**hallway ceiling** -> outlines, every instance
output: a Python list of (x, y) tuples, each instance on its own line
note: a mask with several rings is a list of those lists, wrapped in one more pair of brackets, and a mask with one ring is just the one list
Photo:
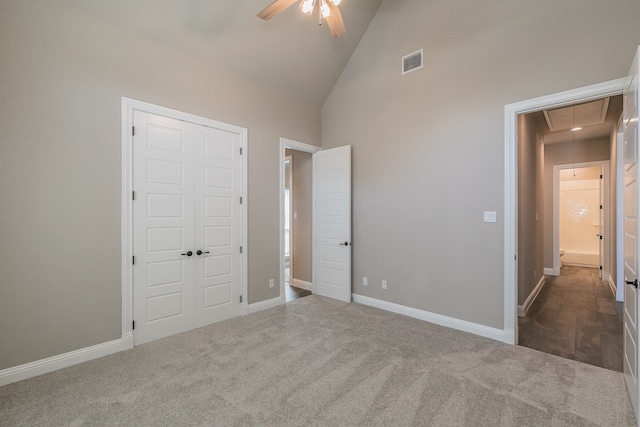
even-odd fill
[[(618, 122), (622, 109), (622, 95), (617, 95), (571, 106), (548, 110), (534, 113), (539, 124), (539, 129), (543, 137), (544, 144), (554, 144), (583, 140), (608, 137)], [(575, 127), (582, 127), (577, 131), (571, 131)]]
[(272, 0), (139, 0), (135, 1), (123, 0), (98, 1), (72, 0), (59, 4), (60, 13), (83, 14), (82, 18), (103, 25), (107, 24), (128, 30), (194, 57), (229, 70), (246, 78), (318, 107), (322, 106), (383, 0), (343, 0), (340, 7), (348, 33), (339, 39), (334, 39), (324, 26), (319, 27), (317, 17), (306, 16), (296, 7), (291, 7), (269, 21), (264, 21), (255, 15), (270, 4)]

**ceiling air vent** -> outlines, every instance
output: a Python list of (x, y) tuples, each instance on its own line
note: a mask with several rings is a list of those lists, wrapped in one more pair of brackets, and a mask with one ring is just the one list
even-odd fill
[(421, 48), (420, 50), (405, 56), (402, 59), (402, 73), (403, 75), (412, 71), (419, 69), (423, 67), (423, 51)]

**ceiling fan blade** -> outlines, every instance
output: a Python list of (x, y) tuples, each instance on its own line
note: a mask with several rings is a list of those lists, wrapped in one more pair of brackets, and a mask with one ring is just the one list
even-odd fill
[(277, 0), (268, 6), (263, 10), (256, 15), (264, 20), (268, 20), (293, 5), (298, 0)]
[(331, 33), (334, 38), (338, 38), (346, 34), (346, 30), (342, 16), (338, 7), (333, 5), (330, 2), (329, 5), (331, 11), (331, 15), (326, 18), (329, 29)]

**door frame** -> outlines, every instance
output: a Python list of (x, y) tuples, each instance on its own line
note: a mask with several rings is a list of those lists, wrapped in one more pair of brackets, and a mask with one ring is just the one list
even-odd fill
[(248, 271), (248, 194), (247, 189), (248, 167), (248, 132), (246, 128), (225, 123), (141, 101), (122, 97), (121, 102), (121, 162), (122, 166), (121, 183), (121, 264), (122, 302), (122, 337), (133, 338), (133, 258), (133, 205), (132, 195), (134, 190), (133, 185), (133, 138), (132, 131), (134, 110), (141, 111), (185, 121), (199, 125), (215, 128), (237, 133), (241, 136), (243, 179), (242, 187), (243, 201), (241, 206), (242, 214), (242, 242), (243, 254), (242, 281), (241, 285), (243, 300), (240, 307), (240, 315), (248, 314), (248, 287), (247, 283)]
[[(316, 146), (285, 138), (280, 138), (279, 163), (279, 212), (280, 216), (279, 237), (279, 249), (280, 271), (279, 275), (280, 289), (280, 304), (286, 304), (285, 281), (285, 269), (284, 265), (285, 261), (284, 252), (284, 191), (285, 169), (285, 153), (287, 148), (308, 153), (313, 154), (321, 150), (321, 147)], [(315, 269), (312, 260), (312, 291), (314, 286), (314, 273)], [(313, 254), (313, 244), (312, 247), (312, 259), (314, 259)], [(313, 216), (313, 208), (312, 213)]]
[[(290, 285), (292, 284), (293, 276), (293, 243), (294, 239), (293, 232), (293, 163), (293, 156), (289, 155), (285, 155), (285, 178), (283, 181), (283, 185), (282, 189), (284, 189), (286, 184), (288, 184), (289, 190), (289, 250), (290, 248), (289, 257), (289, 277), (288, 277)], [(286, 166), (288, 160), (289, 162), (289, 176), (288, 183), (284, 182), (286, 179)], [(285, 247), (286, 245), (286, 238), (285, 240)], [(284, 226), (283, 228), (283, 234), (284, 232)], [(284, 207), (284, 200), (283, 205)], [(284, 253), (284, 246), (283, 251)], [(286, 263), (286, 256), (285, 261)], [(285, 281), (286, 283), (286, 276)]]
[(603, 253), (601, 256), (603, 261), (602, 270), (603, 280), (608, 280), (603, 277), (610, 274), (608, 257), (610, 252), (610, 244), (611, 240), (609, 234), (610, 228), (609, 224), (610, 220), (609, 211), (609, 170), (610, 160), (600, 160), (602, 161), (585, 162), (570, 164), (562, 164), (554, 165), (553, 170), (553, 222), (552, 226), (553, 234), (553, 244), (552, 249), (553, 261), (552, 274), (556, 276), (560, 274), (560, 270), (559, 217), (559, 187), (560, 183), (559, 174), (560, 170), (585, 168), (590, 167), (600, 167), (603, 175), (602, 182), (604, 187), (603, 192), (603, 222), (602, 226), (604, 235), (603, 240)]
[(518, 147), (518, 114), (529, 113), (551, 108), (556, 108), (609, 96), (621, 95), (628, 85), (628, 81), (626, 77), (540, 97), (505, 105), (505, 124), (504, 133), (505, 137), (504, 204), (504, 316), (504, 342), (517, 345), (518, 341), (517, 278), (518, 212), (517, 208), (518, 198)]

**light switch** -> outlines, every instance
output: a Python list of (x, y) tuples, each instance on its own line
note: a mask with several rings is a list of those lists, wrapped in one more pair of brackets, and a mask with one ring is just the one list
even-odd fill
[(484, 222), (490, 222), (495, 223), (497, 219), (496, 211), (484, 211)]

